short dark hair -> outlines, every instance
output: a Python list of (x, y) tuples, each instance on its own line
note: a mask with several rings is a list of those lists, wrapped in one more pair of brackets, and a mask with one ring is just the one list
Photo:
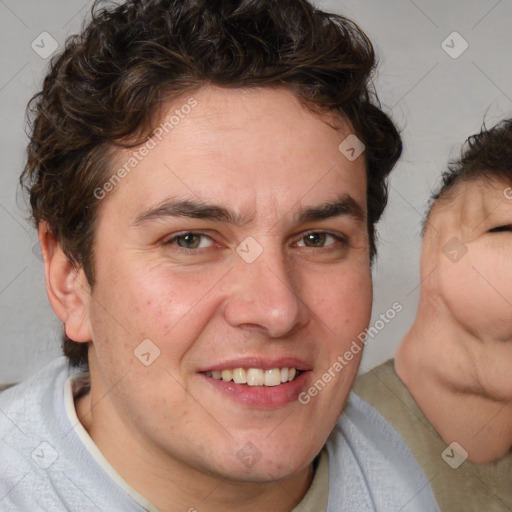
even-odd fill
[[(95, 283), (93, 239), (98, 202), (93, 192), (104, 183), (109, 171), (111, 151), (117, 147), (134, 147), (150, 138), (162, 103), (210, 84), (228, 88), (287, 87), (309, 108), (318, 113), (335, 112), (349, 119), (358, 137), (366, 145), (368, 229), (371, 257), (375, 254), (375, 225), (387, 204), (387, 177), (401, 154), (401, 138), (393, 123), (381, 109), (372, 85), (372, 75), (376, 64), (373, 45), (355, 23), (345, 17), (316, 10), (307, 0), (130, 0), (120, 5), (100, 8), (98, 0), (92, 7), (92, 19), (80, 34), (69, 38), (62, 53), (53, 59), (41, 91), (32, 98), (28, 111), (31, 130), (27, 164), (20, 179), (21, 184), (29, 193), (34, 225), (46, 221), (72, 263), (83, 270), (92, 289)], [(64, 334), (63, 350), (73, 366), (87, 365), (87, 344), (76, 344)]]
[(469, 136), (462, 148), (460, 157), (449, 162), (448, 167), (441, 175), (441, 182), (437, 189), (431, 196), (422, 227), (422, 235), (424, 235), (428, 224), (429, 217), (433, 207), (437, 201), (448, 201), (453, 198), (456, 188), (459, 184), (475, 180), (489, 180), (498, 179), (512, 184), (512, 119), (504, 119), (488, 130), (484, 123), (479, 133)]

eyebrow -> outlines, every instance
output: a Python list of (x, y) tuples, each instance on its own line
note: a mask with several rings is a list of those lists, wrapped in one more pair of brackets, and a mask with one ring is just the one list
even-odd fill
[(335, 200), (326, 202), (318, 206), (308, 208), (299, 213), (296, 219), (297, 223), (304, 223), (332, 218), (332, 217), (347, 216), (359, 222), (365, 220), (365, 215), (361, 206), (348, 194), (345, 194)]
[[(246, 217), (230, 209), (225, 207), (196, 200), (174, 200), (170, 199), (139, 214), (132, 225), (137, 226), (151, 221), (164, 219), (168, 217), (183, 217), (221, 222), (237, 225), (244, 225), (254, 220), (254, 216)], [(350, 195), (344, 194), (338, 198), (313, 207), (309, 207), (299, 212), (294, 219), (296, 223), (304, 223), (347, 215), (357, 221), (363, 221), (365, 217), (364, 211)]]
[(168, 217), (185, 217), (197, 219), (203, 219), (232, 224), (244, 224), (252, 219), (246, 219), (241, 215), (227, 208), (213, 204), (205, 203), (201, 201), (183, 200), (168, 200), (163, 203), (140, 214), (132, 224), (136, 226), (154, 220), (159, 220)]

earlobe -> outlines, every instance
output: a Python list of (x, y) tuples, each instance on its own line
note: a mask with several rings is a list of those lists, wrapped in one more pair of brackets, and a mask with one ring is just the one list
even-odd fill
[(42, 255), (44, 260), (46, 289), (49, 301), (55, 313), (65, 325), (66, 335), (75, 342), (91, 342), (91, 332), (88, 315), (90, 296), (90, 288), (82, 268), (76, 269), (64, 253), (60, 244), (46, 222), (42, 221), (39, 226), (38, 232)]

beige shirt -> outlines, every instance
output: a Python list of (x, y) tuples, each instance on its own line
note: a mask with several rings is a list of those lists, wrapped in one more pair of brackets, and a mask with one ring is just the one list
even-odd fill
[(306, 494), (300, 503), (291, 512), (325, 512), (327, 508), (329, 485), (329, 460), (328, 453), (325, 447), (324, 447), (316, 460), (316, 467), (312, 483)]
[(440, 456), (447, 446), (424, 415), (406, 387), (395, 372), (393, 360), (389, 360), (356, 380), (354, 391), (378, 411), (394, 428), (402, 437), (417, 460), (429, 480), (440, 509), (444, 512), (512, 512), (512, 452), (492, 464), (475, 464), (466, 460), (455, 470)]

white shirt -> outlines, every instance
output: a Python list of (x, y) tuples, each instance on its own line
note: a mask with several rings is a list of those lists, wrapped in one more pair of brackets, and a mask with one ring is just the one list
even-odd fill
[[(0, 394), (0, 512), (138, 512), (159, 510), (122, 479), (105, 459), (77, 418), (74, 406), (71, 377), (79, 371), (70, 367), (65, 358), (61, 357), (52, 362), (26, 381)], [(329, 483), (328, 512), (368, 512), (372, 511), (433, 512), (439, 511), (428, 482), (406, 445), (387, 422), (370, 406), (352, 394), (345, 410), (326, 443), (329, 459)]]

